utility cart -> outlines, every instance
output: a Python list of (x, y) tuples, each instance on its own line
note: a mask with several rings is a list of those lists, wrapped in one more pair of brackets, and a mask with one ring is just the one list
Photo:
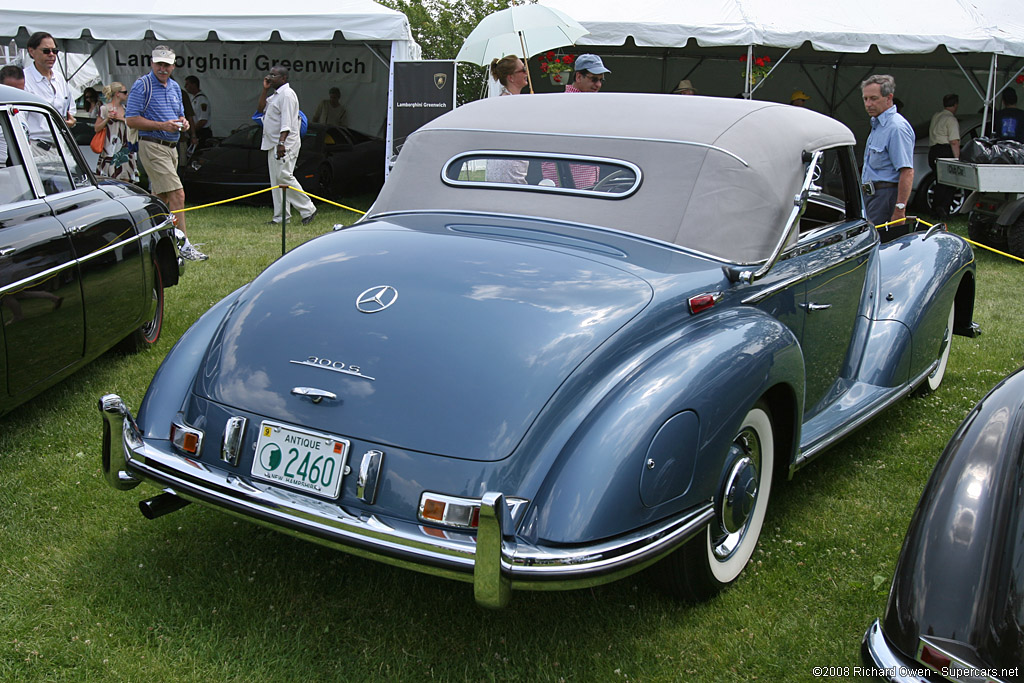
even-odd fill
[(973, 191), (965, 203), (969, 208), (968, 235), (974, 241), (1007, 251), (1015, 256), (1024, 257), (1024, 165), (967, 163), (953, 159), (939, 159), (937, 163), (937, 176), (940, 183)]

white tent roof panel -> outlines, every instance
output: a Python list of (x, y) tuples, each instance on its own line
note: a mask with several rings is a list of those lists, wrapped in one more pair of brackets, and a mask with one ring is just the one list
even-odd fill
[(141, 40), (151, 30), (157, 39), (170, 41), (207, 40), (211, 34), (223, 41), (268, 41), (276, 30), (283, 41), (332, 41), (337, 30), (348, 40), (393, 41), (413, 41), (406, 15), (366, 0), (310, 0), (297, 4), (283, 4), (276, 0), (228, 0), (221, 2), (206, 0), (177, 0), (172, 3), (140, 0), (130, 5), (102, 6), (84, 4), (79, 0), (50, 0), (42, 5), (3, 8), (5, 30), (15, 34), (22, 26), (29, 34), (44, 30), (59, 38), (81, 38), (85, 29), (97, 40)]
[(816, 50), (849, 53), (866, 53), (873, 44), (883, 54), (931, 53), (942, 45), (951, 53), (982, 52), (1024, 56), (1024, 4), (1016, 0), (913, 0), (905, 3), (891, 0), (857, 0), (853, 2), (824, 4), (819, 0), (790, 0), (786, 4), (773, 0), (708, 0), (700, 3), (675, 0), (646, 0), (625, 4), (618, 0), (539, 0), (544, 4), (563, 11), (586, 27), (591, 32), (577, 41), (577, 45), (623, 45), (631, 35), (638, 47), (683, 47), (691, 37), (702, 47), (749, 45), (795, 48), (809, 42)]

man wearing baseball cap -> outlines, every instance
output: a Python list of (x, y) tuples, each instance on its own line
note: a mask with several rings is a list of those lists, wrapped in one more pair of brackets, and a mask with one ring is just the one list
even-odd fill
[(807, 102), (810, 98), (805, 92), (800, 89), (796, 89), (791, 93), (790, 104), (794, 106), (805, 107)]
[[(185, 194), (177, 171), (178, 163), (178, 142), (182, 131), (187, 131), (189, 126), (184, 109), (181, 89), (171, 77), (175, 66), (175, 52), (167, 46), (159, 44), (151, 53), (152, 70), (135, 81), (129, 93), (125, 108), (126, 124), (139, 132), (139, 157), (150, 180), (152, 192), (164, 201), (175, 216), (177, 228), (185, 235), (185, 215), (180, 211), (184, 208)], [(180, 255), (189, 260), (204, 260), (208, 257), (190, 243), (187, 236)]]
[(590, 53), (579, 55), (574, 62), (574, 75), (572, 81), (566, 85), (565, 92), (569, 93), (590, 92), (599, 92), (603, 84), (605, 75), (611, 72), (605, 67), (600, 57)]

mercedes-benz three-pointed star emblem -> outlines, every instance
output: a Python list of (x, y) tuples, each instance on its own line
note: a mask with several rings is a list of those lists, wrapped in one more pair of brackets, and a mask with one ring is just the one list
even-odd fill
[(395, 303), (398, 297), (398, 293), (396, 289), (389, 285), (379, 285), (366, 290), (359, 295), (356, 300), (356, 306), (359, 311), (365, 313), (376, 313), (382, 311)]

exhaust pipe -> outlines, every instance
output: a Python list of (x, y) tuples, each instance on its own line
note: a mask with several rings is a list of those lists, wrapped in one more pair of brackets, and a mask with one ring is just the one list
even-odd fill
[(178, 510), (190, 504), (190, 501), (181, 498), (174, 493), (166, 492), (155, 497), (145, 500), (139, 502), (139, 507), (141, 512), (147, 519), (152, 520), (167, 514)]

